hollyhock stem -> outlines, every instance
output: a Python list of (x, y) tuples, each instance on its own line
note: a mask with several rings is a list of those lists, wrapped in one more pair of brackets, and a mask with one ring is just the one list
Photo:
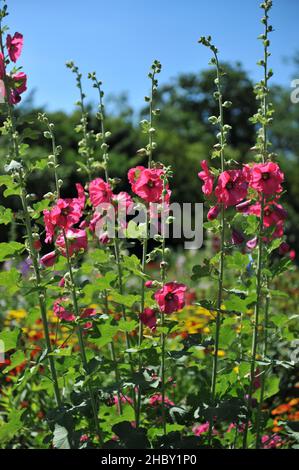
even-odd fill
[[(149, 77), (151, 81), (151, 90), (149, 98), (149, 120), (148, 146), (147, 148), (148, 160), (148, 168), (151, 168), (153, 155), (153, 135), (152, 128), (153, 130), (154, 110), (153, 106), (155, 91), (158, 84), (156, 77), (156, 73), (160, 73), (161, 68), (161, 64), (158, 62), (154, 62)], [(146, 218), (145, 237), (143, 241), (142, 258), (142, 272), (145, 273), (146, 269), (146, 260), (148, 244), (148, 214), (146, 214)], [(144, 310), (145, 304), (145, 281), (143, 278), (141, 281), (141, 296), (140, 313), (142, 314)], [(141, 390), (138, 386), (137, 403), (137, 427), (139, 427), (140, 416), (141, 402)], [(143, 324), (139, 318), (138, 346), (140, 347), (142, 343), (143, 337)], [(141, 372), (142, 358), (141, 352), (139, 355), (139, 372)]]
[(244, 432), (243, 437), (243, 448), (246, 449), (247, 447), (247, 437), (249, 425), (250, 413), (252, 409), (252, 397), (254, 386), (256, 363), (256, 359), (258, 339), (258, 331), (260, 310), (261, 306), (262, 294), (262, 279), (263, 257), (263, 239), (264, 217), (264, 196), (262, 196), (261, 205), (261, 211), (259, 229), (259, 233), (257, 270), (256, 274), (257, 278), (257, 283), (256, 287), (257, 295), (255, 310), (254, 321), (254, 325), (252, 341), (251, 361), (250, 376), (250, 380), (248, 393), (247, 408), (248, 408)]
[[(268, 140), (267, 136), (268, 116), (268, 80), (271, 76), (268, 70), (268, 59), (269, 55), (268, 48), (270, 44), (268, 37), (268, 33), (272, 31), (272, 26), (268, 24), (269, 15), (268, 13), (272, 6), (272, 0), (266, 0), (260, 5), (264, 11), (264, 15), (262, 21), (264, 25), (264, 32), (261, 38), (263, 40), (264, 52), (264, 57), (260, 64), (264, 70), (264, 76), (263, 80), (260, 84), (263, 93), (261, 98), (262, 116), (262, 142), (261, 149), (262, 161), (264, 164), (268, 156)], [(264, 221), (265, 199), (262, 195), (261, 207), (258, 254), (257, 279), (257, 299), (255, 311), (255, 322), (253, 336), (251, 364), (250, 383), (248, 397), (248, 409), (251, 410), (252, 404), (252, 400), (253, 384), (255, 376), (255, 363), (257, 346), (260, 306), (262, 298), (262, 280), (263, 258), (263, 237)], [(265, 375), (266, 371), (264, 370), (262, 377), (261, 391), (260, 400), (257, 412), (256, 423), (256, 446), (259, 447), (260, 443), (260, 425), (265, 383)], [(268, 336), (267, 330), (268, 328), (269, 296), (267, 296), (265, 304), (265, 314), (264, 325), (265, 329), (264, 348), (264, 355), (267, 350)], [(243, 447), (247, 448), (247, 436), (249, 424), (249, 414), (248, 412), (243, 439)]]
[[(26, 184), (21, 169), (18, 174), (21, 190), (20, 198), (24, 216), (24, 220), (29, 248), (29, 255), (32, 261), (35, 277), (35, 284), (38, 291), (41, 316), (47, 351), (48, 355), (47, 356), (51, 373), (54, 391), (55, 399), (58, 407), (61, 407), (62, 403), (55, 364), (53, 356), (51, 356), (52, 350), (47, 316), (46, 297), (46, 290), (41, 285), (41, 276), (38, 259), (38, 256), (35, 248), (30, 216), (27, 201), (27, 197)], [(8, 114), (11, 124), (11, 140), (14, 158), (19, 159), (19, 149), (18, 134), (16, 128), (12, 106), (9, 101), (10, 91), (9, 85), (6, 78), (5, 64), (4, 69), (3, 79), (6, 92), (5, 99)], [(0, 20), (0, 48), (4, 58), (5, 56), (2, 34), (2, 25)]]
[[(122, 415), (122, 405), (120, 387), (120, 377), (117, 360), (116, 353), (113, 341), (110, 343), (110, 347), (111, 357), (114, 364), (115, 370), (115, 378), (117, 385), (117, 390), (118, 406), (119, 414)], [(109, 315), (108, 296), (106, 290), (104, 293), (104, 298), (105, 312), (107, 316)]]
[[(261, 444), (260, 439), (261, 438), (260, 433), (261, 429), (260, 429), (262, 409), (264, 398), (266, 376), (268, 368), (267, 366), (263, 368), (261, 377), (261, 381), (260, 396), (257, 415), (256, 422), (256, 448), (259, 448)], [(266, 298), (265, 307), (264, 330), (263, 358), (264, 359), (266, 358), (268, 350), (268, 326), (269, 316), (270, 298), (269, 293)]]
[[(220, 237), (220, 257), (219, 264), (218, 283), (217, 306), (215, 340), (211, 387), (211, 395), (212, 407), (215, 403), (217, 378), (218, 360), (219, 344), (221, 324), (221, 316), (220, 311), (222, 303), (223, 291), (224, 267), (224, 254), (225, 232), (225, 208), (223, 203), (221, 204), (220, 223), (221, 232)], [(217, 51), (217, 48), (208, 41), (208, 44), (214, 55), (214, 63), (216, 68), (217, 78), (216, 82), (217, 84), (217, 89), (219, 113), (220, 121), (219, 125), (220, 129), (220, 146), (221, 172), (224, 172), (225, 168), (225, 157), (224, 152), (225, 140), (224, 127), (223, 104), (223, 99), (221, 85), (221, 74)], [(211, 417), (209, 423), (208, 441), (210, 446), (213, 429), (213, 417)]]
[[(79, 318), (80, 316), (80, 312), (78, 304), (76, 289), (73, 272), (72, 264), (70, 255), (69, 248), (68, 240), (64, 229), (63, 234), (65, 245), (66, 256), (68, 268), (71, 284), (71, 291), (73, 302), (74, 309), (76, 317)], [(101, 444), (102, 442), (102, 437), (100, 428), (99, 424), (98, 413), (98, 408), (94, 394), (91, 386), (88, 381), (87, 386), (91, 402), (93, 412), (95, 429)], [(82, 329), (81, 325), (78, 325), (77, 330), (77, 334), (83, 367), (87, 375), (89, 375), (89, 368), (85, 348)]]
[[(101, 88), (102, 82), (98, 80), (95, 73), (90, 73), (89, 77), (94, 83), (94, 87), (97, 88), (99, 95), (99, 116), (101, 127), (102, 140), (103, 158), (105, 177), (106, 183), (109, 183), (109, 173), (108, 169), (109, 155), (108, 150), (109, 146), (106, 142), (106, 136), (104, 114), (104, 108), (103, 99), (104, 93)], [(120, 255), (119, 242), (117, 236), (114, 239), (114, 254), (117, 267), (118, 275), (118, 281), (119, 293), (123, 296), (123, 278), (121, 262)], [(135, 420), (137, 424), (138, 419), (137, 414), (137, 408), (135, 391), (133, 389), (133, 399), (135, 415)], [(130, 340), (128, 332), (125, 332), (126, 342), (126, 346), (128, 350), (130, 347)], [(122, 316), (125, 321), (126, 319), (126, 311), (124, 305), (121, 306), (122, 312)], [(132, 373), (134, 369), (133, 367), (131, 353), (127, 353), (129, 354), (129, 359)]]

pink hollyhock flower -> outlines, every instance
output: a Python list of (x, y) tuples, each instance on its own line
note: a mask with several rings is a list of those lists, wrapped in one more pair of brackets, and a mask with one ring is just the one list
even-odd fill
[(152, 330), (155, 330), (156, 328), (157, 320), (156, 315), (156, 311), (153, 309), (149, 308), (145, 308), (143, 312), (139, 316), (141, 322)]
[(247, 183), (245, 172), (241, 170), (229, 170), (221, 173), (218, 179), (218, 182), (215, 190), (215, 194), (219, 203), (223, 203), (225, 207), (234, 206), (242, 201), (247, 195), (248, 181)]
[(40, 251), (42, 246), (40, 240), (35, 240), (33, 243), (33, 245), (36, 251)]
[(247, 200), (245, 201), (240, 203), (236, 205), (236, 209), (238, 212), (246, 214), (249, 213), (252, 202), (251, 200)]
[(289, 255), (291, 260), (295, 260), (296, 258), (296, 254), (295, 250), (290, 250)]
[(103, 232), (100, 236), (99, 234), (99, 238), (98, 238), (100, 243), (104, 245), (108, 244), (110, 243), (110, 239), (108, 235), (108, 232)]
[(195, 435), (196, 436), (200, 436), (200, 435), (209, 431), (209, 423), (208, 421), (204, 423), (199, 425), (194, 426), (192, 430)]
[(277, 434), (272, 434), (274, 435), (263, 435), (261, 439), (262, 444), (264, 449), (274, 449), (280, 447), (283, 443), (283, 441), (281, 437)]
[(13, 37), (9, 34), (7, 35), (6, 44), (9, 56), (12, 61), (15, 62), (17, 61), (21, 54), (23, 45), (23, 35), (20, 33), (16, 32)]
[[(1, 51), (0, 54), (0, 79), (2, 80), (4, 78), (5, 72), (5, 68), (4, 57)], [(5, 89), (4, 92), (3, 96), (5, 96)]]
[(134, 202), (130, 195), (126, 192), (125, 193), (124, 191), (112, 196), (112, 201), (113, 203), (116, 207), (118, 211), (126, 212), (124, 213), (127, 214), (131, 212), (134, 207)]
[(81, 312), (80, 318), (88, 318), (92, 317), (96, 315), (96, 310), (93, 308), (85, 308), (82, 313)]
[(160, 289), (154, 294), (155, 299), (158, 304), (161, 311), (167, 314), (169, 314), (179, 310), (183, 308), (185, 304), (185, 299), (186, 285), (175, 282), (167, 283)]
[(251, 239), (252, 240), (247, 241), (246, 245), (249, 250), (251, 250), (255, 249), (257, 245), (258, 239), (259, 238), (255, 237)]
[[(153, 203), (161, 202), (162, 200), (163, 181), (161, 179), (161, 175), (163, 175), (164, 171), (163, 169), (150, 169), (139, 166), (128, 171), (128, 178), (131, 184), (132, 191), (147, 202), (155, 202)], [(167, 187), (168, 194), (165, 200), (169, 200), (170, 192)]]
[(290, 251), (290, 247), (287, 242), (282, 242), (279, 247), (279, 253), (280, 255), (284, 255), (288, 253)]
[(69, 299), (63, 298), (59, 298), (54, 302), (53, 309), (55, 315), (61, 320), (70, 321), (74, 321), (76, 317), (75, 316), (73, 312), (67, 309), (64, 305), (64, 303)]
[(56, 228), (61, 228), (65, 230), (70, 229), (74, 225), (79, 222), (80, 218), (82, 217), (85, 200), (84, 192), (83, 188), (80, 184), (76, 184), (78, 194), (77, 198), (58, 199), (55, 205), (49, 210), (44, 210), (43, 212), (46, 231), (46, 243), (51, 242), (55, 234)]
[(95, 207), (96, 207), (103, 203), (107, 203), (111, 202), (113, 194), (110, 186), (108, 182), (107, 184), (102, 178), (97, 178), (90, 182), (89, 187), (89, 193), (91, 204)]
[(237, 245), (239, 245), (243, 243), (245, 239), (242, 233), (236, 230), (237, 229), (232, 229), (232, 244)]
[(213, 191), (214, 178), (210, 171), (206, 160), (203, 160), (200, 164), (202, 168), (203, 171), (199, 172), (198, 176), (204, 183), (202, 187), (202, 189), (203, 193), (207, 196), (211, 195)]
[(250, 186), (254, 189), (263, 194), (267, 196), (283, 191), (281, 184), (284, 179), (284, 175), (277, 164), (273, 162), (268, 162), (266, 163), (254, 164), (251, 169), (250, 182)]
[(58, 286), (63, 288), (65, 285), (65, 279), (66, 278), (62, 277), (59, 282), (58, 285)]
[[(77, 229), (68, 229), (66, 232), (66, 236), (68, 243), (69, 254), (70, 256), (81, 251), (85, 251), (87, 248), (87, 235), (85, 230)], [(63, 256), (66, 256), (66, 249), (64, 235), (60, 234), (56, 240), (56, 244), (59, 248)]]
[(57, 255), (56, 255), (55, 251), (51, 251), (53, 252), (50, 252), (40, 258), (40, 262), (43, 266), (48, 267), (50, 267), (54, 265), (55, 264)]
[(151, 280), (149, 280), (145, 282), (145, 287), (148, 288), (152, 288), (153, 286), (153, 281)]
[(14, 105), (20, 102), (21, 101), (21, 97), (20, 95), (27, 90), (27, 75), (23, 72), (19, 72), (11, 76), (12, 81), (12, 85), (11, 86), (9, 100), (10, 104)]
[[(266, 228), (280, 224), (284, 222), (287, 217), (287, 211), (279, 204), (273, 202), (266, 205), (264, 209), (264, 227)], [(260, 203), (256, 203), (250, 207), (249, 213), (260, 217), (261, 213), (261, 207)]]
[(80, 441), (81, 442), (86, 442), (90, 439), (89, 438), (87, 434), (83, 434), (82, 436), (81, 434)]
[[(157, 393), (155, 394), (149, 398), (149, 404), (153, 406), (156, 406), (162, 403), (162, 395), (161, 393)], [(173, 402), (167, 397), (166, 396), (164, 401), (167, 406), (175, 406), (174, 402)]]
[[(133, 401), (130, 397), (126, 395), (122, 395), (120, 401), (124, 404), (128, 404), (132, 405), (133, 403)], [(116, 395), (114, 396), (113, 397), (113, 404), (118, 405), (119, 401), (118, 396)]]
[(209, 211), (208, 212), (207, 217), (209, 221), (216, 219), (220, 211), (220, 206), (216, 205), (212, 207), (211, 207)]

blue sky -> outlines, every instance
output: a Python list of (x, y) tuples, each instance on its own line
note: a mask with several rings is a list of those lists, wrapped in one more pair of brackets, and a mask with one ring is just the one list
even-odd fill
[[(73, 59), (84, 73), (95, 70), (104, 83), (106, 93), (118, 94), (124, 91), (128, 93), (130, 103), (136, 110), (143, 105), (143, 97), (148, 91), (147, 72), (152, 61), (156, 58), (162, 62), (163, 68), (160, 78), (162, 84), (181, 72), (197, 72), (206, 67), (209, 59), (209, 52), (197, 43), (199, 36), (211, 34), (220, 51), (222, 60), (241, 61), (251, 77), (257, 80), (261, 69), (255, 63), (261, 56), (261, 43), (255, 39), (262, 30), (260, 22), (261, 12), (259, 8), (260, 0), (50, 0), (8, 0), (10, 15), (8, 20), (11, 32), (18, 31), (23, 33), (25, 38), (24, 51), (20, 61), (29, 77), (28, 89), (36, 89), (35, 104), (46, 105), (49, 110), (63, 109), (71, 112), (78, 97), (72, 74), (64, 65), (67, 60)], [(272, 23), (276, 31), (272, 35), (272, 55), (270, 63), (274, 70), (273, 82), (289, 85), (294, 70), (291, 64), (285, 64), (284, 59), (299, 51), (298, 34), (299, 0), (273, 0)], [(91, 100), (96, 96), (86, 79), (87, 91)]]

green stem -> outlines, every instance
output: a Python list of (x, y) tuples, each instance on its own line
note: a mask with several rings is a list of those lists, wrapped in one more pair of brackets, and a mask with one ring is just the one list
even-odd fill
[[(117, 360), (116, 353), (113, 341), (110, 344), (110, 351), (112, 360), (114, 364), (115, 370), (115, 378), (117, 385), (117, 390), (118, 406), (119, 414), (122, 415), (122, 405), (120, 387), (120, 377)], [(105, 311), (106, 315), (109, 315), (108, 298), (106, 290), (104, 293), (104, 297)]]
[[(220, 67), (218, 59), (217, 52), (213, 50), (216, 63), (217, 78), (218, 103), (220, 119), (220, 142), (221, 148), (220, 152), (221, 162), (221, 172), (224, 172), (225, 168), (225, 163), (224, 146), (225, 142), (224, 129), (223, 102), (221, 86), (221, 82)], [(225, 232), (225, 208), (223, 203), (221, 206), (221, 218), (220, 216), (221, 224), (220, 247), (220, 257), (219, 264), (218, 283), (217, 310), (221, 309), (223, 294), (224, 264), (224, 254)], [(211, 393), (212, 407), (215, 403), (217, 381), (218, 361), (219, 346), (221, 323), (221, 315), (219, 311), (217, 311), (216, 321), (215, 342), (213, 361), (211, 388)], [(210, 446), (213, 429), (213, 418), (211, 415), (209, 422), (209, 427), (208, 442)]]
[[(261, 422), (262, 408), (264, 400), (264, 396), (266, 381), (266, 377), (268, 369), (268, 366), (263, 368), (261, 375), (261, 381), (260, 396), (257, 415), (256, 422), (256, 448), (259, 448), (261, 444), (261, 438), (260, 434), (261, 430), (260, 426)], [(270, 299), (269, 293), (266, 298), (265, 308), (264, 329), (264, 336), (263, 355), (263, 359), (265, 359), (267, 355), (268, 351), (268, 331)]]
[(256, 289), (257, 293), (257, 297), (255, 309), (254, 324), (252, 343), (251, 359), (250, 380), (248, 394), (247, 409), (248, 407), (244, 432), (243, 437), (243, 448), (246, 449), (247, 447), (247, 438), (249, 425), (249, 421), (252, 409), (252, 399), (255, 376), (256, 362), (256, 357), (258, 340), (258, 336), (259, 318), (261, 305), (262, 295), (262, 289), (263, 247), (264, 208), (264, 195), (261, 202), (261, 210), (259, 230), (258, 255), (257, 270), (257, 285)]
[[(21, 190), (20, 198), (24, 215), (25, 226), (27, 234), (27, 238), (29, 247), (29, 255), (32, 261), (35, 277), (35, 284), (39, 294), (39, 303), (43, 328), (47, 350), (47, 356), (51, 373), (54, 391), (55, 399), (58, 407), (61, 407), (62, 403), (55, 364), (53, 356), (51, 356), (52, 350), (47, 317), (46, 296), (46, 289), (41, 286), (41, 277), (37, 253), (34, 244), (30, 215), (28, 210), (26, 184), (21, 170), (19, 173), (19, 179)], [(11, 124), (11, 135), (10, 135), (14, 157), (18, 160), (19, 156), (19, 147), (18, 136), (16, 128), (12, 106), (9, 102), (8, 98), (10, 94), (10, 88), (6, 78), (5, 61), (4, 64), (4, 74), (3, 79), (6, 92), (5, 101), (6, 103), (8, 116)], [(2, 34), (2, 25), (0, 21), (0, 48), (4, 58), (5, 56)]]
[[(71, 291), (73, 303), (75, 314), (78, 319), (80, 318), (80, 312), (78, 304), (76, 289), (74, 278), (72, 265), (69, 250), (69, 246), (66, 234), (63, 229), (63, 232), (68, 269), (70, 277), (71, 285)], [(102, 436), (99, 424), (98, 413), (98, 408), (94, 394), (91, 385), (88, 380), (87, 385), (92, 407), (94, 420), (95, 430), (99, 437), (100, 443), (102, 443)], [(82, 328), (79, 323), (77, 330), (77, 334), (82, 362), (85, 372), (89, 377), (89, 370), (85, 347)]]

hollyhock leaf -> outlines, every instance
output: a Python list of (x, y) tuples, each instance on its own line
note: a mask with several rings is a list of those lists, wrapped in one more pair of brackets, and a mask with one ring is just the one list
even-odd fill
[(254, 215), (251, 214), (246, 217), (246, 225), (244, 226), (244, 230), (245, 234), (250, 235), (256, 234), (258, 230), (259, 220), (255, 215)]
[(21, 331), (19, 328), (15, 328), (12, 330), (4, 330), (0, 332), (0, 339), (3, 343), (4, 349), (4, 353), (10, 350), (15, 349), (16, 349), (19, 337)]
[(118, 323), (118, 329), (123, 332), (128, 332), (128, 333), (132, 331), (138, 326), (138, 322), (137, 322), (134, 320), (129, 321), (127, 320), (120, 320)]
[(1, 371), (5, 374), (26, 361), (26, 357), (24, 353), (25, 352), (18, 350), (20, 351), (17, 351), (10, 356), (10, 365), (8, 366), (4, 369)]
[(108, 324), (104, 324), (98, 326), (101, 336), (100, 338), (90, 338), (90, 342), (96, 344), (99, 348), (104, 346), (112, 341), (114, 337), (118, 332), (119, 330), (118, 326), (116, 326)]
[(18, 291), (20, 290), (19, 282), (20, 278), (20, 273), (16, 268), (12, 268), (8, 271), (4, 271), (0, 272), (0, 286), (5, 287), (6, 290), (9, 295), (13, 295), (14, 294)]
[(247, 254), (243, 254), (237, 251), (232, 255), (228, 256), (227, 257), (227, 264), (228, 268), (235, 269), (242, 271), (245, 270), (248, 265), (250, 260), (248, 255)]
[(139, 277), (146, 278), (148, 277), (142, 271), (140, 260), (138, 259), (136, 255), (132, 255), (130, 256), (126, 256), (123, 261), (123, 267), (134, 274)]
[(48, 199), (44, 199), (34, 204), (33, 205), (34, 213), (32, 214), (32, 218), (36, 219), (40, 217), (41, 212), (49, 207), (51, 201)]
[(56, 423), (55, 426), (54, 432), (53, 443), (54, 448), (61, 449), (70, 449), (70, 444), (68, 438), (68, 432), (66, 428)]
[(4, 444), (5, 443), (9, 441), (24, 427), (24, 423), (21, 420), (23, 414), (25, 410), (23, 409), (21, 410), (14, 410), (9, 413), (7, 422), (1, 425), (0, 428), (0, 443)]
[(196, 281), (199, 279), (210, 275), (210, 269), (209, 264), (207, 260), (204, 260), (204, 264), (205, 263), (203, 266), (197, 265), (193, 266), (192, 272), (193, 270), (193, 272), (191, 276), (192, 281)]
[(273, 266), (272, 271), (272, 276), (273, 278), (282, 274), (290, 268), (291, 265), (292, 267), (292, 260), (291, 260), (288, 258), (282, 258), (277, 264)]
[(8, 225), (13, 219), (13, 213), (11, 209), (9, 208), (5, 208), (4, 206), (0, 206), (0, 224)]
[(104, 264), (108, 262), (109, 260), (109, 254), (105, 251), (101, 249), (97, 249), (93, 251), (91, 255), (92, 261), (95, 263)]
[(140, 301), (140, 295), (133, 295), (129, 294), (125, 295), (120, 294), (116, 291), (112, 291), (114, 292), (111, 292), (112, 301), (130, 308), (134, 305), (133, 304)]

